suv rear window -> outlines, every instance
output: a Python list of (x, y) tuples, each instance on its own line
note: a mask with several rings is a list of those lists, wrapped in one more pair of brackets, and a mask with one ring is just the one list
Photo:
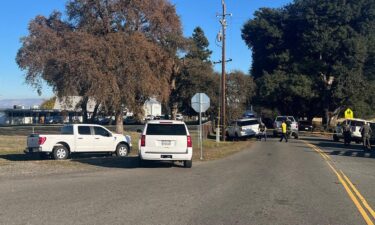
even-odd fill
[(180, 136), (187, 135), (186, 129), (184, 124), (148, 124), (146, 132), (146, 135), (173, 135)]
[(250, 120), (246, 121), (238, 121), (238, 125), (241, 126), (246, 126), (259, 124), (260, 123), (256, 120)]

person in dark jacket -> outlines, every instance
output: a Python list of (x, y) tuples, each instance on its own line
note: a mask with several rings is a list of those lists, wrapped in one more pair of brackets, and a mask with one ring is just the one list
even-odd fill
[(350, 127), (348, 124), (343, 124), (343, 128), (341, 129), (343, 129), (344, 145), (346, 145), (346, 146), (350, 144), (351, 140), (351, 136)]

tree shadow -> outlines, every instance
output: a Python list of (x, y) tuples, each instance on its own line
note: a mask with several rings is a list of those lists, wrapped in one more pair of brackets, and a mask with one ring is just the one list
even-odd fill
[[(347, 146), (343, 145), (345, 144), (341, 142), (336, 142), (330, 141), (326, 139), (313, 139), (313, 140), (318, 142), (314, 143), (314, 144), (323, 150), (326, 154), (336, 156), (358, 157), (361, 158), (375, 158), (375, 149), (370, 150), (372, 151), (365, 150), (361, 144), (351, 144)], [(305, 140), (309, 141), (308, 139)], [(310, 141), (312, 140), (311, 138)]]
[[(119, 157), (113, 156), (109, 154), (87, 154), (81, 153), (79, 154), (72, 154), (70, 158), (66, 161), (77, 162), (82, 164), (86, 164), (99, 167), (112, 168), (129, 168), (127, 169), (136, 168), (164, 168), (179, 167), (183, 167), (183, 163), (176, 163), (172, 161), (145, 161), (140, 162), (138, 156)], [(18, 153), (12, 154), (0, 155), (0, 159), (16, 162), (28, 162), (44, 160), (55, 161), (51, 158), (43, 159), (36, 154), (25, 154)]]

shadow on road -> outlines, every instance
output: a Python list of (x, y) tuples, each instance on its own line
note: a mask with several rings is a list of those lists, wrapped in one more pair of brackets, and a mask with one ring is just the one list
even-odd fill
[[(106, 154), (73, 154), (67, 161), (80, 163), (95, 166), (109, 168), (164, 168), (179, 167), (183, 167), (182, 163), (175, 163), (168, 161), (144, 161), (143, 160), (141, 164), (137, 156), (131, 156), (123, 158), (113, 156)], [(0, 159), (3, 159), (9, 161), (20, 162), (45, 161), (49, 161), (53, 162), (55, 160), (49, 159), (42, 159), (36, 155), (30, 155), (24, 154), (18, 153), (20, 154), (14, 154), (0, 155)]]
[(360, 144), (352, 144), (348, 146), (346, 146), (341, 142), (334, 142), (326, 139), (320, 138), (301, 138), (301, 140), (312, 141), (317, 146), (322, 149), (325, 153), (329, 155), (342, 156), (356, 157), (369, 158), (375, 158), (375, 150), (370, 151), (366, 151), (364, 150), (362, 145)]
[(184, 167), (182, 166), (184, 165), (175, 163), (168, 161), (144, 161), (140, 162), (138, 158), (138, 156), (129, 156), (131, 157), (121, 158), (116, 157), (98, 158), (91, 158), (87, 159), (77, 158), (71, 160), (77, 162), (91, 165), (100, 167), (113, 168), (126, 168), (130, 169), (135, 168), (163, 168), (180, 167)]

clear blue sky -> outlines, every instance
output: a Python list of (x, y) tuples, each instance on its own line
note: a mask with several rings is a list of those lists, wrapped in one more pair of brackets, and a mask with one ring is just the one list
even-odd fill
[[(25, 84), (24, 72), (19, 69), (15, 61), (16, 54), (20, 46), (20, 38), (28, 34), (27, 28), (29, 21), (39, 15), (47, 16), (54, 10), (64, 11), (66, 1), (62, 0), (13, 0), (9, 1), (3, 1), (0, 11), (0, 99), (11, 98), (48, 98), (54, 95), (48, 86), (44, 86), (42, 96), (39, 96), (33, 88)], [(227, 58), (232, 58), (234, 61), (227, 64), (228, 71), (235, 70), (240, 70), (244, 72), (248, 72), (251, 64), (251, 53), (241, 38), (241, 29), (244, 23), (253, 16), (254, 11), (262, 7), (281, 7), (292, 1), (290, 0), (226, 0), (228, 14), (233, 12), (233, 16), (228, 18), (227, 39)], [(215, 39), (220, 27), (216, 13), (221, 12), (221, 0), (171, 0), (172, 3), (176, 5), (177, 12), (181, 17), (185, 36), (191, 36), (192, 32), (196, 26), (202, 27), (210, 43), (210, 48), (213, 52), (211, 60), (216, 61), (221, 59), (221, 48), (215, 44)], [(220, 72), (220, 65), (216, 65), (215, 69)]]

